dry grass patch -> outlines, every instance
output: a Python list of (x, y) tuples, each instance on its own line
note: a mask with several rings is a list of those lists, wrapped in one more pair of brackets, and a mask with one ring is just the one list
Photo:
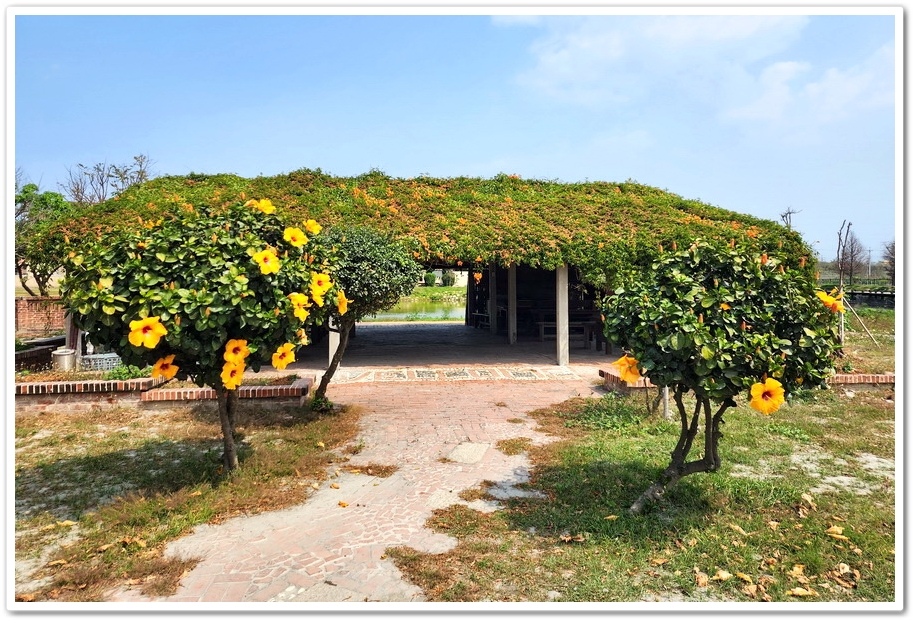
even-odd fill
[[(345, 408), (321, 415), (305, 409), (265, 409), (241, 403), (237, 427), (241, 466), (230, 475), (222, 474), (221, 457), (222, 446), (215, 406), (154, 413), (130, 409), (101, 409), (72, 414), (16, 414), (16, 599), (26, 601), (100, 601), (116, 584), (138, 585), (146, 595), (168, 594), (195, 561), (165, 560), (162, 555), (165, 545), (204, 523), (218, 523), (237, 515), (262, 513), (301, 503), (314, 491), (312, 484), (327, 479), (329, 468), (346, 461), (339, 452), (357, 434), (360, 409)], [(389, 472), (388, 466), (366, 466), (381, 473)]]

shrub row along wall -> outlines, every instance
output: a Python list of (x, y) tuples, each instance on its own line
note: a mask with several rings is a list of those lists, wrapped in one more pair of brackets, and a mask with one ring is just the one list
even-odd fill
[(65, 313), (59, 297), (15, 297), (15, 329), (16, 337), (23, 338), (45, 336), (64, 332), (65, 327)]

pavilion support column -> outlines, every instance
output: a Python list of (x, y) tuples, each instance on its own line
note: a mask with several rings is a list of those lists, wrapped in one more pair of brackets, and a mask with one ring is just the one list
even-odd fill
[(508, 269), (508, 312), (507, 316), (508, 332), (508, 344), (517, 344), (517, 298), (516, 275), (516, 264), (511, 264)]
[(564, 366), (568, 365), (569, 361), (569, 314), (568, 303), (569, 299), (568, 292), (568, 266), (562, 265), (556, 269), (556, 343), (557, 365)]
[(472, 274), (472, 271), (468, 270), (468, 276), (466, 285), (465, 308), (465, 326), (474, 326), (472, 313), (474, 312), (473, 303), (476, 299), (475, 292), (475, 285)]
[(489, 266), (489, 301), (488, 308), (490, 331), (493, 335), (497, 333), (498, 316), (497, 303), (497, 266), (495, 262), (491, 262)]
[(328, 366), (330, 366), (334, 356), (340, 343), (340, 339), (339, 327), (334, 326), (329, 320), (328, 347)]

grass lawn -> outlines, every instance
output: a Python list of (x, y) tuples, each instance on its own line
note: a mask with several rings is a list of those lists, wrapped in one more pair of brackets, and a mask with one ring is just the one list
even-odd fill
[[(896, 550), (895, 397), (893, 388), (851, 392), (838, 388), (801, 394), (770, 417), (761, 416), (742, 403), (725, 418), (721, 471), (692, 475), (679, 482), (664, 501), (638, 518), (625, 511), (665, 466), (678, 434), (676, 423), (647, 412), (644, 397), (576, 399), (530, 414), (556, 441), (539, 447), (524, 438), (505, 440), (498, 448), (506, 454), (527, 453), (533, 472), (527, 487), (544, 495), (515, 499), (488, 515), (459, 504), (433, 513), (428, 526), (457, 537), (458, 547), (437, 555), (400, 547), (387, 554), (430, 601), (711, 602), (890, 602), (896, 598)], [(303, 503), (337, 464), (389, 474), (398, 464), (363, 466), (359, 460), (359, 409), (343, 405), (333, 414), (315, 414), (306, 409), (262, 410), (240, 404), (241, 466), (229, 479), (221, 473), (219, 428), (215, 412), (187, 409), (151, 414), (123, 408), (71, 414), (17, 414), (15, 428), (15, 506), (17, 601), (98, 601), (108, 588), (128, 582), (151, 594), (170, 594), (191, 562), (163, 560), (164, 545), (203, 524)], [(851, 323), (847, 330), (846, 358), (858, 369), (894, 370), (894, 313), (858, 311), (879, 344)], [(460, 495), (467, 500), (488, 496), (485, 483)]]

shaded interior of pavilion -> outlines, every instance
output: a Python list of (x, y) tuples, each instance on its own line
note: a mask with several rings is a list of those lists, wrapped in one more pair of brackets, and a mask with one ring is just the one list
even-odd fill
[[(480, 272), (480, 279), (468, 278), (464, 322), (443, 322), (359, 323), (351, 336), (341, 366), (353, 367), (387, 365), (418, 366), (470, 365), (474, 363), (497, 365), (568, 365), (572, 363), (598, 362), (600, 366), (609, 361), (611, 349), (602, 333), (597, 291), (579, 279), (575, 269), (564, 266), (551, 270), (520, 266), (502, 267), (491, 265)], [(313, 368), (328, 364), (339, 342), (339, 335), (333, 332), (328, 337), (327, 348), (303, 349), (297, 357), (308, 358)]]

